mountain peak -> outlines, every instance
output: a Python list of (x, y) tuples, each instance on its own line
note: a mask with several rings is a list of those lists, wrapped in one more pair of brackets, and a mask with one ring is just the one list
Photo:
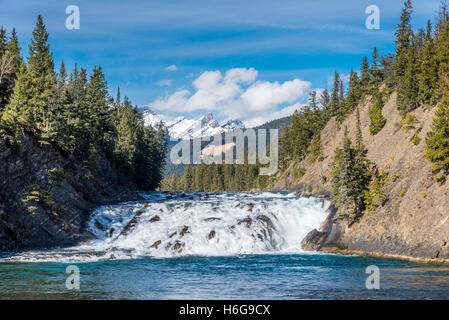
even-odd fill
[(182, 116), (178, 117), (170, 117), (154, 113), (150, 108), (142, 108), (144, 121), (146, 126), (154, 126), (162, 120), (169, 131), (170, 140), (182, 140), (193, 139), (201, 137), (206, 137), (229, 131), (233, 131), (237, 129), (241, 129), (245, 128), (244, 124), (239, 120), (228, 120), (222, 125), (215, 119), (213, 114), (209, 112), (196, 119), (188, 119)]

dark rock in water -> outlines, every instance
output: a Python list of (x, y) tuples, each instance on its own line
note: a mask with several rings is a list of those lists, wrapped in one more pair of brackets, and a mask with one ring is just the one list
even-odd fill
[(261, 215), (257, 216), (257, 219), (264, 222), (266, 225), (268, 229), (272, 229), (277, 230), (274, 227), (272, 222), (270, 218), (264, 215)]
[(94, 225), (95, 227), (103, 231), (105, 230), (105, 226), (104, 226), (97, 220), (95, 220)]
[(180, 250), (182, 247), (182, 243), (178, 241), (177, 241), (173, 247), (171, 248), (174, 250)]
[(187, 199), (191, 200), (194, 200), (194, 197), (192, 196)]
[(156, 250), (161, 243), (161, 240), (159, 240), (155, 242), (149, 247), (152, 248), (156, 248)]
[(142, 206), (143, 209), (145, 209), (149, 207), (150, 205), (150, 203), (146, 202), (148, 203), (144, 203)]
[(161, 199), (156, 201), (158, 203), (164, 203), (168, 200), (166, 199)]
[(149, 220), (151, 222), (149, 223), (153, 223), (156, 222), (160, 220), (160, 217), (157, 215), (156, 215)]
[(320, 249), (320, 246), (326, 236), (327, 232), (322, 232), (315, 229), (314, 229), (308, 233), (301, 243), (303, 249), (306, 250), (314, 251)]
[(254, 209), (254, 204), (253, 203), (249, 203), (248, 206), (248, 207), (252, 209), (253, 207)]
[(124, 235), (128, 234), (132, 227), (133, 228), (137, 223), (138, 217), (139, 217), (146, 212), (143, 210), (139, 210), (128, 223), (122, 230), (120, 233), (120, 235)]
[(239, 220), (238, 222), (238, 226), (239, 225), (243, 223), (245, 223), (247, 228), (250, 228), (252, 224), (252, 219), (249, 217), (247, 217), (247, 218)]
[(131, 229), (136, 225), (137, 221), (137, 217), (135, 215), (127, 224), (122, 230), (120, 233), (120, 235), (124, 235), (128, 234)]
[(115, 228), (111, 228), (108, 232), (108, 237), (111, 237), (112, 236), (114, 231), (115, 231)]
[(171, 195), (167, 195), (166, 199), (171, 199), (174, 197)]
[(189, 228), (188, 226), (184, 226), (181, 232), (180, 231), (180, 236), (183, 237), (186, 233), (190, 233)]
[(221, 218), (215, 217), (211, 217), (203, 219), (203, 221), (208, 222), (212, 221), (216, 221), (221, 220)]
[(240, 205), (240, 204), (239, 202), (236, 206), (235, 204), (235, 208), (239, 207)]
[(168, 237), (171, 238), (177, 234), (176, 230), (175, 232), (174, 232)]
[(213, 230), (208, 234), (208, 239), (210, 240), (216, 236), (216, 232), (217, 231)]
[(183, 193), (179, 196), (182, 198), (186, 197), (186, 195), (187, 194)]
[(146, 212), (143, 210), (139, 210), (135, 215), (135, 217), (138, 217), (144, 214)]

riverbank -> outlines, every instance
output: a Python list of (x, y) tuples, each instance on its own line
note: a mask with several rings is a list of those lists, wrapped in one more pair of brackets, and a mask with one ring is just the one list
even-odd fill
[[(353, 253), (398, 258), (430, 263), (447, 263), (449, 256), (449, 215), (447, 209), (449, 205), (449, 183), (442, 183), (434, 181), (430, 168), (430, 164), (424, 156), (426, 134), (430, 129), (436, 108), (431, 109), (420, 107), (414, 110), (408, 118), (416, 120), (406, 124), (397, 109), (397, 94), (393, 92), (381, 110), (387, 124), (374, 136), (370, 134), (370, 120), (369, 113), (372, 107), (372, 99), (368, 95), (358, 106), (363, 142), (368, 151), (367, 157), (375, 163), (378, 171), (389, 174), (382, 188), (386, 198), (372, 212), (363, 214), (358, 220), (349, 227), (334, 221), (329, 222), (320, 230), (327, 234), (315, 234), (313, 249), (331, 252)], [(350, 137), (354, 140), (356, 125), (356, 110), (339, 125), (334, 118), (330, 120), (321, 133), (322, 161), (313, 161), (308, 157), (298, 164), (292, 163), (288, 169), (278, 175), (274, 188), (282, 188), (286, 185), (305, 196), (310, 195), (326, 197), (330, 195), (331, 185), (331, 166), (336, 148), (340, 148), (343, 137), (344, 128), (348, 127)], [(304, 175), (300, 178), (295, 177), (294, 172), (297, 166), (304, 168)]]
[(97, 170), (88, 169), (83, 160), (63, 153), (52, 145), (40, 143), (32, 134), (23, 133), (22, 142), (20, 150), (16, 150), (8, 143), (6, 139), (0, 138), (0, 251), (15, 250), (35, 248), (49, 248), (59, 246), (69, 246), (92, 238), (91, 234), (86, 230), (86, 224), (92, 211), (97, 207), (101, 205), (140, 199), (133, 184), (123, 186), (118, 184), (116, 175), (109, 161), (103, 156), (99, 155)]

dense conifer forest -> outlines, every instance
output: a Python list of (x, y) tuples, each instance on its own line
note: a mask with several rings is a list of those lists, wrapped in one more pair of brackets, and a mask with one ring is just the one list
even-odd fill
[(41, 16), (38, 16), (29, 47), (27, 59), (23, 58), (15, 28), (9, 34), (4, 28), (0, 28), (0, 136), (12, 146), (16, 153), (20, 154), (22, 141), (25, 133), (33, 135), (41, 145), (50, 144), (66, 155), (74, 155), (78, 161), (91, 170), (99, 169), (99, 155), (106, 156), (117, 174), (118, 182), (123, 185), (134, 184), (141, 190), (153, 190), (158, 187), (161, 180), (167, 145), (167, 133), (162, 123), (156, 128), (145, 127), (140, 111), (134, 106), (126, 96), (121, 100), (119, 87), (115, 99), (110, 94), (101, 65), (94, 67), (90, 73), (85, 69), (75, 64), (72, 72), (68, 74), (63, 61), (56, 73), (53, 56), (48, 40), (49, 36)]

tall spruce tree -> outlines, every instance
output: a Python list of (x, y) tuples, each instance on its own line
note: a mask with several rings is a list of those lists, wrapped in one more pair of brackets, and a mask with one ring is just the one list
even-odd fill
[(381, 83), (383, 79), (383, 76), (381, 68), (379, 55), (376, 47), (374, 47), (372, 57), (372, 61), (370, 69), (370, 87), (375, 88), (377, 88)]
[(419, 91), (417, 99), (420, 104), (427, 104), (434, 105), (437, 101), (438, 97), (438, 93), (439, 75), (438, 77), (439, 63), (438, 58), (436, 54), (436, 48), (434, 39), (432, 37), (432, 27), (429, 19), (427, 25), (427, 30), (423, 49), (421, 54), (420, 61), (420, 71), (418, 75), (418, 81)]
[(39, 14), (37, 21), (29, 47), (28, 66), (28, 73), (31, 78), (32, 88), (31, 98), (29, 102), (29, 106), (32, 110), (34, 125), (37, 129), (43, 132), (51, 130), (52, 112), (52, 100), (54, 92), (55, 80), (53, 56), (50, 50), (50, 46), (48, 43), (48, 33), (41, 17)]
[(331, 117), (336, 116), (339, 108), (340, 96), (339, 92), (340, 90), (340, 78), (339, 74), (335, 71), (334, 75), (334, 79), (333, 88), (331, 93), (331, 97), (329, 107), (329, 112)]
[(347, 126), (345, 128), (343, 142), (343, 149), (337, 148), (335, 152), (335, 158), (331, 165), (332, 169), (331, 175), (332, 191), (332, 199), (337, 209), (337, 218), (345, 222), (350, 225), (360, 217), (364, 209), (364, 196), (368, 188), (371, 178), (371, 174), (370, 167), (371, 163), (366, 157), (366, 150), (361, 140), (360, 121), (356, 127), (356, 144), (354, 148), (349, 137)]
[(363, 57), (361, 65), (361, 76), (360, 81), (363, 92), (367, 92), (368, 88), (369, 90), (370, 80), (370, 70), (367, 57)]
[(395, 42), (396, 48), (395, 47), (396, 55), (394, 65), (396, 79), (399, 83), (405, 76), (408, 62), (408, 57), (409, 49), (411, 45), (411, 40), (413, 33), (410, 20), (413, 9), (412, 5), (410, 0), (406, 0), (403, 7), (397, 31), (395, 32), (396, 38)]
[(439, 91), (441, 95), (444, 90), (448, 80), (449, 80), (449, 20), (443, 26), (443, 27), (438, 47), (438, 52), (439, 74), (439, 78), (440, 82)]
[(374, 103), (370, 110), (369, 114), (370, 120), (369, 130), (371, 135), (376, 135), (384, 126), (386, 122), (386, 120), (383, 116), (382, 111), (384, 103), (383, 104), (383, 99), (382, 94), (377, 87), (376, 90), (373, 96)]
[(428, 160), (432, 162), (431, 169), (437, 181), (442, 181), (446, 179), (447, 174), (449, 174), (449, 81), (447, 81), (443, 95), (443, 98), (436, 110), (434, 118), (431, 125), (431, 130), (427, 133), (425, 155)]

